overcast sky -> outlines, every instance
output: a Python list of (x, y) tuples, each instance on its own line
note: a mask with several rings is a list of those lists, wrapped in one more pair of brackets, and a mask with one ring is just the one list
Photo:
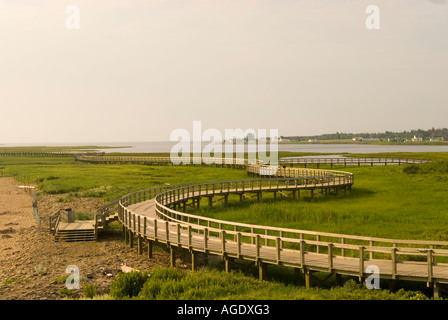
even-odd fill
[[(146, 0), (0, 0), (0, 143), (167, 141), (173, 129), (182, 128), (192, 131), (193, 120), (202, 121), (202, 129), (278, 129), (280, 135), (309, 135), (336, 132), (369, 132), (396, 131), (448, 127), (448, 1), (441, 0)], [(380, 8), (380, 30), (368, 30), (365, 25), (366, 7), (372, 3)], [(80, 30), (66, 29), (66, 7), (73, 4), (80, 8)]]

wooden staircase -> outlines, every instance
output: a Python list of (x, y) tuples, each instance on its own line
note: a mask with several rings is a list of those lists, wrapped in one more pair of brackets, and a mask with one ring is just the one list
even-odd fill
[(77, 221), (69, 223), (60, 222), (57, 227), (55, 231), (55, 241), (60, 242), (91, 241), (96, 241), (97, 237), (97, 231), (93, 220), (86, 220), (84, 221)]
[(55, 242), (68, 242), (91, 241), (96, 241), (98, 231), (105, 229), (108, 223), (118, 220), (118, 212), (113, 215), (107, 216), (103, 214), (97, 214), (94, 220), (79, 220), (69, 223), (57, 221), (55, 224), (54, 230)]
[(57, 230), (56, 234), (55, 235), (55, 241), (58, 242), (69, 242), (90, 241), (96, 241), (97, 239), (97, 235), (94, 228), (89, 228), (91, 229), (87, 229), (65, 230)]

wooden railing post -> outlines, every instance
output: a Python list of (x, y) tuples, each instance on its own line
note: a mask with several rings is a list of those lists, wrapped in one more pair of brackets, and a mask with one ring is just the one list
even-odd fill
[(187, 237), (188, 241), (188, 247), (190, 251), (192, 247), (192, 229), (191, 225), (188, 225), (187, 229), (188, 231)]
[(428, 274), (428, 282), (430, 283), (432, 282), (433, 274), (433, 250), (431, 249), (430, 248), (427, 252), (427, 256)]
[(256, 234), (255, 237), (256, 256), (256, 262), (258, 262), (260, 255), (260, 235), (258, 234)]
[(226, 234), (225, 230), (222, 230), (221, 232), (222, 248), (222, 256), (224, 256), (226, 252)]
[(392, 279), (396, 279), (397, 269), (397, 254), (396, 256), (397, 249), (395, 246), (393, 249), (392, 247), (391, 253), (392, 271)]
[(205, 228), (204, 231), (204, 252), (207, 253), (208, 243), (208, 228)]
[(165, 221), (165, 233), (166, 233), (165, 238), (167, 245), (169, 242), (169, 222), (167, 221)]
[(305, 241), (302, 239), (300, 239), (300, 260), (301, 268), (303, 269), (305, 265)]
[(237, 258), (240, 258), (241, 252), (241, 234), (239, 231), (236, 236), (237, 250)]
[(364, 276), (364, 248), (365, 247), (361, 246), (359, 248), (359, 277), (361, 280)]
[(281, 238), (277, 237), (276, 240), (276, 259), (278, 265), (280, 262), (281, 243)]
[(155, 218), (153, 223), (154, 225), (154, 239), (157, 240), (157, 222), (158, 220), (156, 219)]
[(328, 246), (328, 262), (329, 272), (332, 273), (333, 267), (333, 243), (329, 243)]

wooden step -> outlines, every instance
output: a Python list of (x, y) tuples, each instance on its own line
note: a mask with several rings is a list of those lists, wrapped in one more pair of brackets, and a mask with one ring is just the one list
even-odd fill
[(65, 241), (63, 242), (74, 241), (95, 241), (97, 238), (95, 231), (96, 230), (89, 229), (87, 230), (58, 230), (55, 235), (55, 241), (60, 242)]

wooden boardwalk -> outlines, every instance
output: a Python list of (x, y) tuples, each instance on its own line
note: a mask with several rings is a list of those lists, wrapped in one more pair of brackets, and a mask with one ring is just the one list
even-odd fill
[[(441, 284), (448, 284), (448, 241), (422, 241), (376, 238), (309, 231), (239, 223), (202, 217), (184, 212), (188, 206), (199, 208), (202, 199), (208, 199), (207, 203), (211, 206), (218, 201), (227, 202), (229, 195), (239, 196), (241, 202), (247, 199), (260, 200), (265, 192), (273, 193), (275, 197), (285, 197), (298, 198), (305, 193), (311, 197), (318, 192), (325, 195), (350, 191), (354, 181), (353, 174), (342, 171), (295, 168), (279, 168), (273, 177), (246, 180), (176, 185), (135, 192), (123, 197), (112, 206), (118, 206), (118, 216), (124, 227), (125, 236), (131, 245), (136, 237), (139, 253), (142, 249), (142, 240), (147, 244), (150, 257), (153, 243), (162, 243), (168, 246), (172, 255), (171, 260), (174, 265), (174, 250), (180, 248), (188, 250), (192, 255), (193, 268), (195, 268), (196, 254), (203, 253), (221, 256), (226, 262), (226, 269), (234, 259), (253, 261), (258, 265), (261, 280), (264, 276), (267, 265), (274, 264), (287, 266), (303, 271), (308, 287), (314, 272), (326, 272), (330, 274), (355, 276), (362, 280), (369, 276), (371, 266), (378, 268), (381, 279), (422, 281), (434, 287), (435, 296), (439, 295)], [(246, 169), (250, 175), (260, 175), (266, 168), (261, 165), (247, 165)]]
[(305, 168), (310, 165), (316, 165), (318, 169), (320, 165), (341, 166), (347, 167), (348, 166), (353, 166), (370, 165), (368, 166), (383, 165), (385, 166), (390, 165), (415, 164), (425, 163), (430, 161), (428, 160), (414, 159), (392, 158), (366, 158), (344, 157), (298, 157), (294, 158), (284, 158), (279, 160), (279, 165), (287, 165), (291, 166), (296, 165), (303, 165)]

